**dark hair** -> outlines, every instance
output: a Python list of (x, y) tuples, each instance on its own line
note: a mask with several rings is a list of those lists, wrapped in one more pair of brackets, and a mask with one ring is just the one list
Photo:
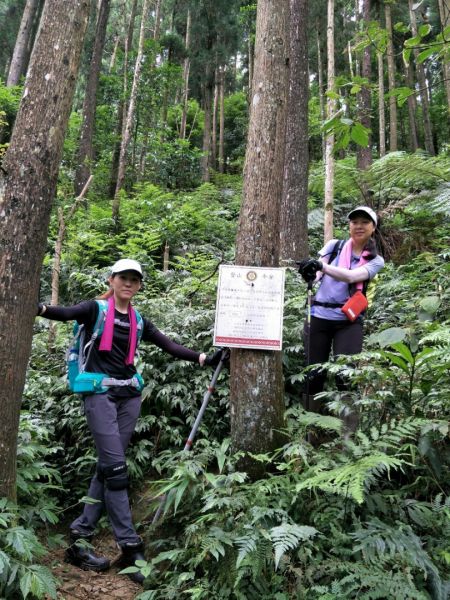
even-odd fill
[(366, 254), (366, 259), (371, 260), (375, 258), (378, 254), (378, 248), (375, 240), (373, 236), (368, 240), (363, 250), (365, 252), (369, 254)]
[(380, 218), (376, 227), (371, 237), (366, 244), (364, 251), (368, 252), (367, 259), (371, 260), (378, 255), (383, 255), (384, 244), (383, 237), (380, 230)]

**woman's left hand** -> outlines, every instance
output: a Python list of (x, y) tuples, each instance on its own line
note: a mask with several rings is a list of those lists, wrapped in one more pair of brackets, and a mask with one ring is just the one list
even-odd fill
[(199, 357), (199, 362), (200, 366), (204, 366), (207, 355), (205, 353), (201, 353)]

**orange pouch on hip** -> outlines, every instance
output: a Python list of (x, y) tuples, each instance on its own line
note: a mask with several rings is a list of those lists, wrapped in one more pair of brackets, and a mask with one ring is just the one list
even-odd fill
[(362, 292), (358, 290), (353, 294), (341, 309), (350, 321), (354, 322), (362, 312), (367, 309), (368, 305), (367, 299)]

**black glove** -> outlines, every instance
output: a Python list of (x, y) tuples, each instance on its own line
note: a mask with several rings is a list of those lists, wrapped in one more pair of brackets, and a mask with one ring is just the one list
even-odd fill
[(211, 355), (207, 355), (205, 359), (204, 364), (208, 366), (215, 367), (218, 365), (221, 359), (223, 351), (222, 349), (218, 349)]
[(37, 307), (36, 316), (40, 316), (42, 314), (43, 306), (45, 306), (41, 303), (37, 303)]
[(316, 259), (307, 259), (297, 262), (299, 272), (304, 280), (308, 283), (312, 281), (316, 278), (317, 271), (322, 270), (323, 266), (322, 262)]

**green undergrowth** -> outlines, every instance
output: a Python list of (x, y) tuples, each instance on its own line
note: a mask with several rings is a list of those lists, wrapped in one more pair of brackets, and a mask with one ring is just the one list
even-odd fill
[[(141, 416), (127, 456), (133, 489), (141, 490), (134, 506), (139, 530), (146, 540), (148, 563), (141, 568), (148, 577), (141, 599), (287, 599), (326, 600), (350, 598), (445, 599), (449, 585), (449, 459), (448, 428), (450, 385), (448, 195), (441, 160), (424, 165), (425, 157), (410, 159), (400, 153), (382, 173), (390, 178), (389, 188), (378, 188), (385, 237), (392, 259), (369, 289), (370, 308), (366, 319), (366, 349), (349, 364), (335, 359), (326, 365), (328, 379), (323, 398), (330, 412), (326, 417), (309, 414), (299, 407), (300, 387), (305, 376), (302, 334), (306, 296), (304, 283), (293, 269), (286, 274), (283, 362), (285, 385), (287, 443), (277, 453), (256, 457), (266, 465), (266, 477), (253, 482), (237, 469), (237, 457), (230, 445), (228, 371), (223, 371), (204, 417), (192, 453), (181, 452), (213, 372), (170, 357), (154, 346), (142, 345), (139, 366), (146, 381)], [(123, 196), (120, 226), (112, 222), (109, 202), (101, 199), (79, 210), (68, 227), (61, 269), (60, 304), (70, 304), (103, 292), (109, 265), (125, 253), (143, 262), (146, 282), (136, 301), (138, 309), (176, 342), (211, 353), (218, 265), (234, 261), (233, 246), (242, 185), (239, 177), (217, 175), (212, 182), (189, 192), (173, 192), (145, 183)], [(71, 335), (71, 324), (57, 324), (56, 337), (49, 342), (48, 321), (37, 319), (24, 398), (19, 442), (18, 505), (2, 504), (0, 514), (0, 596), (37, 598), (54, 597), (55, 581), (41, 565), (44, 549), (62, 540), (52, 532), (78, 512), (95, 466), (95, 453), (78, 398), (66, 391), (64, 353)], [(350, 160), (338, 161), (336, 236), (345, 235), (345, 213), (350, 206), (361, 203)], [(318, 193), (322, 168), (313, 164), (311, 177), (310, 226), (312, 248), (320, 248), (321, 220)], [(361, 412), (360, 429), (352, 441), (342, 442), (340, 418), (352, 404)], [(54, 216), (42, 278), (41, 301), (49, 300), (53, 242), (58, 224)], [(167, 492), (166, 514), (157, 526), (151, 525), (157, 494)], [(352, 394), (339, 395), (334, 383), (337, 374), (352, 380)], [(421, 190), (411, 174), (421, 166), (439, 175), (429, 176)], [(316, 448), (307, 441), (318, 431), (327, 442)], [(168, 270), (162, 270), (166, 246), (169, 250)]]

